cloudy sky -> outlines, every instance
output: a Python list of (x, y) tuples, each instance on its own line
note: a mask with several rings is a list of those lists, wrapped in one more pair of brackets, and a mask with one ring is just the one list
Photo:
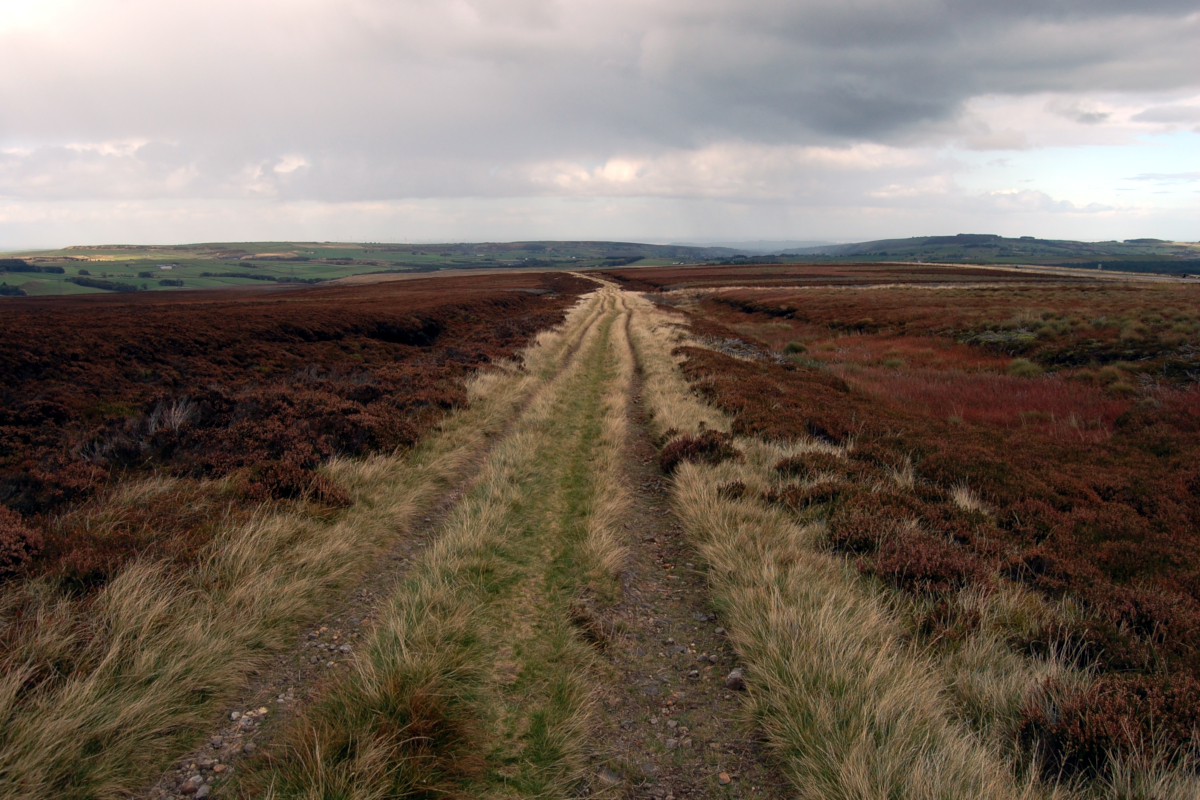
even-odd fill
[(512, 0), (0, 0), (0, 247), (60, 246), (74, 243), (263, 240), (457, 241), (539, 239), (715, 240), (794, 239), (857, 240), (890, 236), (978, 232), (1101, 240), (1141, 237), (1200, 240), (1200, 3), (1193, 0)]

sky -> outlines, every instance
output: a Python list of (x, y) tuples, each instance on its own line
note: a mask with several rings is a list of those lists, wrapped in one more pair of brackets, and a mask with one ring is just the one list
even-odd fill
[(0, 249), (55, 247), (73, 244), (232, 241), (484, 241), (594, 239), (654, 242), (777, 239), (845, 241), (965, 232), (1097, 240), (1148, 237), (1200, 241), (1200, 3), (1190, 0), (493, 0), (0, 0)]

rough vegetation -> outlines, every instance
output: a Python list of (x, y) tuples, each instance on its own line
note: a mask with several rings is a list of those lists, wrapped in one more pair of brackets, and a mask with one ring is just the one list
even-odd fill
[[(696, 392), (731, 416), (732, 433), (782, 442), (818, 441), (845, 453), (837, 458), (821, 451), (790, 457), (774, 466), (781, 482), (763, 496), (806, 520), (826, 520), (826, 545), (893, 590), (935, 605), (966, 591), (990, 593), (1003, 583), (1025, 587), (1062, 610), (1011, 636), (1010, 645), (1031, 655), (1063, 652), (1101, 677), (1077, 686), (1050, 686), (1022, 706), (1019, 739), (1039, 752), (1050, 774), (1103, 771), (1107, 759), (1154, 751), (1179, 760), (1194, 746), (1194, 688), (1200, 669), (1194, 644), (1200, 628), (1200, 394), (1196, 382), (1200, 325), (1195, 287), (1112, 287), (878, 291), (807, 291), (804, 296), (723, 291), (695, 306), (709, 333), (716, 320), (782, 351), (787, 342), (802, 341), (806, 350), (784, 361), (739, 359), (708, 348), (683, 347), (683, 371)], [(979, 620), (934, 607), (917, 626), (944, 642), (963, 638)], [(1041, 369), (1013, 371), (1009, 358), (1017, 352)]]
[[(205, 526), (145, 525), (138, 518), (119, 521), (101, 536), (72, 524), (78, 517), (60, 512), (114, 483), (152, 471), (193, 481), (230, 478), (229, 492), (248, 504), (281, 499), (308, 499), (330, 508), (348, 504), (348, 494), (316, 469), (334, 456), (358, 456), (408, 447), (449, 410), (465, 403), (464, 376), (484, 363), (510, 357), (537, 331), (556, 322), (587, 282), (563, 275), (496, 278), (479, 290), (451, 281), (379, 288), (328, 290), (279, 298), (226, 299), (219, 296), (124, 303), (113, 300), (78, 300), (5, 308), (0, 327), (0, 502), (46, 530), (47, 545), (30, 568), (59, 573), (80, 586), (101, 584), (131, 556), (157, 554), (187, 561), (203, 546)], [(144, 508), (142, 516), (170, 517)]]

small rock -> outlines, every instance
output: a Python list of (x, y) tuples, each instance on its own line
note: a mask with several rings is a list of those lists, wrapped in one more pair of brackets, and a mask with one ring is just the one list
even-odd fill
[(204, 779), (199, 775), (191, 775), (182, 785), (180, 789), (184, 794), (192, 795), (196, 793), (204, 783)]
[(727, 632), (726, 631), (723, 627), (719, 627), (714, 630), (716, 635), (723, 635)]
[(218, 749), (223, 746), (224, 742), (223, 738), (219, 736), (216, 736), (209, 740), (211, 747)]
[(201, 800), (208, 797), (210, 792), (210, 787), (206, 784), (199, 787), (194, 796), (195, 796), (196, 800)]
[(648, 775), (652, 776), (656, 775), (658, 771), (656, 766), (651, 762), (647, 761), (641, 765), (641, 769)]
[(725, 684), (727, 688), (736, 691), (745, 689), (744, 672), (740, 669), (733, 669), (725, 679)]
[(269, 707), (261, 707), (257, 709), (257, 714), (261, 716), (269, 713)]
[(352, 652), (351, 646), (346, 644), (342, 644), (344, 645), (339, 646), (338, 650), (343, 653), (347, 654)]
[(325, 664), (326, 669), (331, 669), (335, 667), (336, 666), (335, 662), (331, 661), (330, 661)]
[(357, 627), (361, 624), (361, 620), (356, 617), (351, 617), (348, 621), (352, 627)]
[(256, 750), (256, 745), (252, 742), (250, 742), (245, 744), (242, 748), (243, 753), (248, 754), (253, 754)]
[(230, 720), (235, 721), (239, 720), (242, 717), (242, 713), (239, 711), (233, 711), (230, 715)]
[(218, 763), (213, 766), (213, 771), (218, 774), (223, 773), (228, 769), (227, 765), (220, 763)]
[(679, 745), (679, 740), (673, 738), (669, 738), (664, 741), (665, 747), (668, 751), (675, 750)]
[(687, 676), (691, 679), (695, 679), (699, 678), (700, 673), (696, 670), (689, 671)]
[(649, 718), (649, 723), (652, 725), (656, 725), (658, 722), (658, 718), (655, 716), (653, 716)]
[(725, 772), (721, 772), (718, 776), (718, 781), (720, 785), (727, 785), (731, 783), (731, 778), (729, 774)]
[(700, 654), (697, 658), (697, 662), (702, 663), (708, 663), (710, 659), (707, 654)]
[(685, 738), (680, 742), (680, 746), (686, 749), (690, 749), (693, 744), (693, 740), (690, 738)]
[(670, 720), (666, 723), (669, 728), (673, 729), (677, 728), (679, 723), (675, 720)]

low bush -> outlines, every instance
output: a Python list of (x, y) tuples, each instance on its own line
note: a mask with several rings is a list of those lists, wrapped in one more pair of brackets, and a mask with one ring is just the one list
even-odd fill
[(702, 463), (714, 466), (731, 459), (740, 460), (744, 456), (733, 444), (733, 438), (731, 434), (709, 429), (696, 436), (682, 435), (668, 443), (660, 450), (659, 467), (667, 474), (673, 473), (678, 465), (686, 461)]
[(0, 505), (0, 580), (20, 574), (29, 561), (40, 552), (43, 542), (42, 536), (40, 532), (25, 525), (20, 516), (8, 509)]
[(1195, 746), (1196, 726), (1200, 716), (1200, 682), (1189, 676), (1140, 676), (1103, 676), (1081, 690), (1047, 682), (1022, 708), (1019, 735), (1025, 746), (1041, 755), (1043, 770), (1050, 776), (1103, 771), (1111, 756), (1118, 755), (1172, 762), (1186, 756)]

